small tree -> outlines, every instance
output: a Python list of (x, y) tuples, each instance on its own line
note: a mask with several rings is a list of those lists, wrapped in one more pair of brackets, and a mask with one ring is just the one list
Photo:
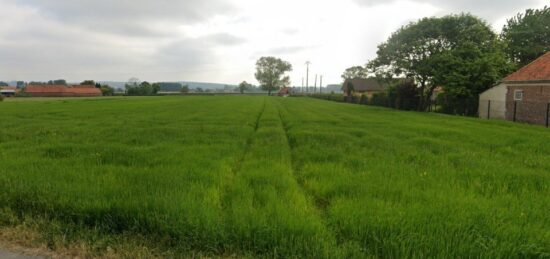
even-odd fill
[(95, 80), (86, 80), (82, 82), (81, 81), (80, 85), (87, 85), (94, 86), (97, 84), (93, 81)]
[(103, 96), (113, 96), (115, 91), (115, 89), (114, 88), (109, 86), (110, 85), (102, 85), (99, 87), (101, 91)]
[(185, 94), (187, 94), (189, 91), (189, 86), (187, 85), (183, 85), (180, 90), (180, 93)]
[(150, 86), (152, 87), (152, 92), (153, 94), (157, 94), (161, 89), (161, 84), (159, 83), (154, 83)]
[(242, 94), (247, 90), (250, 88), (250, 84), (245, 81), (241, 82), (238, 86), (238, 89), (241, 94)]
[(257, 61), (256, 66), (256, 71), (255, 76), (262, 88), (262, 89), (267, 91), (270, 96), (272, 91), (277, 90), (282, 87), (290, 84), (290, 78), (284, 73), (292, 71), (292, 65), (289, 63), (278, 58), (272, 57), (262, 57)]
[(65, 79), (58, 79), (56, 80), (52, 80), (48, 81), (48, 85), (67, 85), (67, 83)]

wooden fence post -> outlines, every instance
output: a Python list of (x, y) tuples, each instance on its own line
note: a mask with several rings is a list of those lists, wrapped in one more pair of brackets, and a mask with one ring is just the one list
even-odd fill
[(490, 114), (491, 102), (489, 99), (488, 102), (487, 115), (487, 119), (490, 119)]
[(514, 101), (514, 110), (513, 117), (513, 121), (516, 122), (517, 110), (517, 101)]

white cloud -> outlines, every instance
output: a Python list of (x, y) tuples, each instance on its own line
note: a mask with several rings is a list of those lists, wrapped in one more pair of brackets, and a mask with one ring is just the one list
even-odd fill
[(108, 80), (125, 80), (133, 76), (150, 81), (163, 80), (186, 80), (233, 83), (245, 80), (253, 82), (255, 60), (264, 55), (275, 55), (293, 63), (294, 69), (290, 76), (297, 86), (306, 72), (304, 64), (308, 60), (312, 62), (310, 75), (324, 74), (324, 83), (338, 83), (340, 74), (346, 67), (364, 64), (376, 54), (376, 46), (402, 25), (422, 17), (467, 11), (482, 16), (499, 29), (507, 18), (525, 9), (543, 7), (543, 0), (505, 0), (496, 5), (487, 0), (473, 1), (398, 0), (390, 1), (356, 0), (187, 0), (122, 0), (118, 1), (102, 0), (0, 0), (4, 18), (0, 26), (0, 79), (44, 80), (60, 78), (76, 81), (85, 79)]

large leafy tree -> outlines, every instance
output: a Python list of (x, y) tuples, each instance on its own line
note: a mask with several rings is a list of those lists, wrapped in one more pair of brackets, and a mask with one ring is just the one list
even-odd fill
[(506, 51), (510, 58), (520, 66), (524, 66), (537, 58), (546, 52), (550, 51), (550, 7), (545, 7), (542, 9), (529, 9), (522, 13), (517, 14), (516, 16), (508, 20), (502, 31), (501, 36), (507, 45)]
[[(377, 57), (367, 65), (371, 72), (388, 77), (407, 77), (412, 78), (417, 82), (419, 90), (418, 110), (425, 110), (435, 88), (442, 85), (449, 99), (476, 99), (481, 92), (489, 87), (510, 70), (503, 49), (496, 35), (487, 23), (469, 14), (443, 16), (439, 18), (424, 18), (416, 22), (411, 23), (399, 29), (384, 43), (378, 46)], [(468, 107), (469, 112), (476, 111), (476, 107)], [(459, 112), (453, 108), (446, 111)], [(467, 104), (476, 106), (473, 101)]]
[(365, 80), (368, 76), (367, 69), (361, 66), (352, 66), (354, 67), (347, 68), (341, 76), (344, 81), (348, 79), (365, 78)]
[(290, 85), (290, 78), (284, 73), (292, 71), (292, 65), (289, 63), (278, 58), (272, 57), (262, 57), (257, 61), (256, 66), (256, 71), (255, 76), (260, 84), (262, 89), (269, 92), (267, 93), (271, 96), (271, 92), (277, 90), (282, 87)]

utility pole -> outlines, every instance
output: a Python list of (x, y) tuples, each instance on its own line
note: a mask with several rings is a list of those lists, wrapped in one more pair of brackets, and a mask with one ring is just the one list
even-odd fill
[(321, 75), (320, 78), (320, 85), (319, 90), (321, 94), (322, 92), (323, 82), (322, 84), (323, 80), (323, 75)]
[(304, 79), (302, 76), (302, 80), (301, 89), (300, 89), (303, 94), (304, 83)]
[(312, 62), (308, 61), (305, 63), (307, 68), (306, 75), (306, 93), (310, 92), (309, 91), (309, 66), (311, 63)]
[(318, 76), (316, 73), (315, 78), (314, 94), (315, 93), (316, 93), (317, 86), (317, 82)]

